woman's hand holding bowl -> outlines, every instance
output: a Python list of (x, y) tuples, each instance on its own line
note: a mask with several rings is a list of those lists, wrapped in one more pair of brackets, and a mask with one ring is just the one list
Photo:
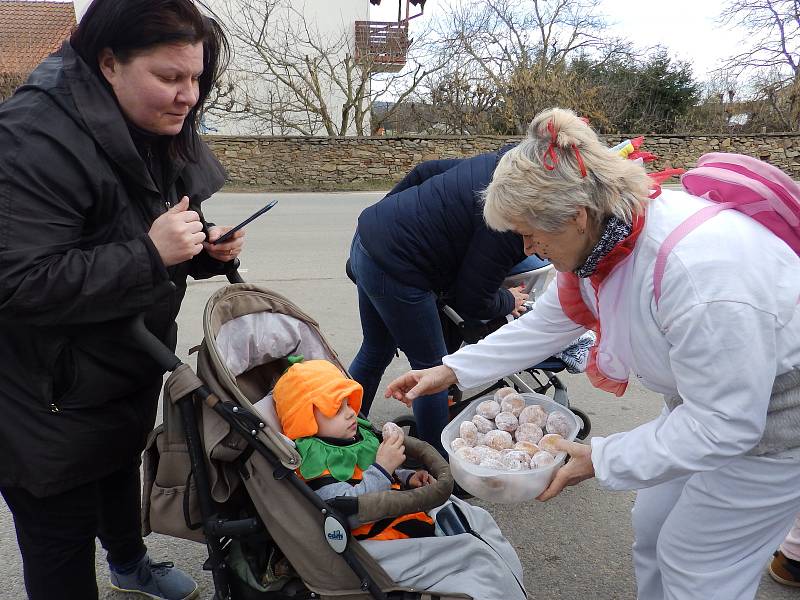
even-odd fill
[(536, 498), (541, 501), (546, 501), (556, 496), (567, 486), (572, 486), (595, 476), (594, 467), (591, 458), (591, 446), (566, 440), (558, 440), (554, 443), (559, 451), (567, 452), (569, 456), (569, 461), (557, 471), (553, 480), (545, 491)]

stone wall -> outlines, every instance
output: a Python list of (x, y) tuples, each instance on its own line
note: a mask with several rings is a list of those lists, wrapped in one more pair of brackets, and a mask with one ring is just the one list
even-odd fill
[[(237, 188), (300, 190), (385, 189), (398, 180), (414, 165), (425, 160), (469, 156), (494, 150), (520, 138), (495, 136), (443, 137), (373, 137), (369, 138), (241, 137), (207, 136), (206, 140), (228, 170), (230, 187)], [(645, 138), (644, 148), (661, 157), (650, 169), (669, 167), (690, 168), (701, 154), (714, 151), (742, 153), (766, 160), (800, 179), (800, 134), (764, 134), (760, 135), (653, 135)], [(614, 145), (626, 136), (606, 136), (607, 144)]]

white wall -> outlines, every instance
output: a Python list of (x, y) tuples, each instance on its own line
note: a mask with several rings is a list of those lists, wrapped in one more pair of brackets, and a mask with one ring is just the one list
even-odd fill
[(74, 0), (73, 3), (75, 11), (76, 17), (76, 21), (79, 22), (85, 12), (90, 4), (92, 0)]
[[(287, 0), (295, 11), (301, 11), (309, 28), (317, 28), (321, 39), (337, 39), (344, 33), (349, 37), (352, 52), (352, 48), (355, 20), (369, 20), (369, 0)], [(264, 131), (262, 120), (260, 128), (253, 121), (230, 118), (207, 116), (206, 123), (214, 134), (245, 135), (257, 133), (271, 133), (280, 134), (280, 131)], [(322, 85), (326, 90), (326, 103), (331, 115), (340, 116), (345, 94), (334, 85)], [(230, 72), (236, 77), (241, 77), (243, 72), (252, 72), (243, 61), (241, 48), (238, 42), (234, 41), (234, 61)], [(229, 0), (210, 0), (209, 6), (225, 20), (231, 17), (226, 9), (236, 5)], [(251, 83), (248, 87), (266, 99), (269, 88), (264, 79)], [(294, 25), (300, 21), (283, 10), (278, 18), (291, 20)], [(348, 136), (356, 134), (355, 126), (351, 124), (347, 132)], [(312, 134), (326, 135), (324, 128), (318, 128)], [(246, 16), (236, 15), (240, 25)]]

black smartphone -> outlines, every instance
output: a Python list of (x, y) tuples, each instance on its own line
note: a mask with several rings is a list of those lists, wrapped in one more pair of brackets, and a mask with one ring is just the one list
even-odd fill
[(214, 245), (228, 241), (233, 235), (236, 232), (272, 208), (277, 204), (278, 200), (273, 200), (243, 221), (215, 240), (210, 242), (213, 246)]

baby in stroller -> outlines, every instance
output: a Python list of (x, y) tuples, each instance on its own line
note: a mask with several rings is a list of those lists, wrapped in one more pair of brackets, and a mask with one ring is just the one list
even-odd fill
[[(143, 529), (204, 542), (209, 550), (208, 567), (214, 576), (215, 600), (282, 600), (318, 597), (324, 600), (411, 599), (525, 600), (522, 566), (515, 551), (489, 513), (449, 495), (453, 481), (447, 463), (433, 447), (413, 438), (405, 438), (405, 454), (418, 460), (436, 478), (416, 489), (380, 491), (323, 500), (296, 472), (303, 465), (301, 436), (294, 442), (286, 436), (274, 402), (275, 387), (286, 371), (286, 357), (295, 354), (331, 362), (337, 372), (331, 381), (346, 380), (346, 371), (312, 319), (283, 296), (251, 284), (234, 284), (215, 293), (208, 302), (203, 319), (205, 338), (197, 353), (197, 376), (171, 353), (152, 341), (151, 354), (171, 372), (164, 390), (164, 422), (151, 437), (145, 457)], [(233, 541), (263, 543), (267, 549), (276, 547), (292, 567), (291, 592), (286, 587), (259, 595), (244, 592), (231, 573)], [(435, 525), (435, 536), (356, 540), (349, 523), (357, 526), (424, 511)], [(146, 329), (141, 325), (136, 336), (147, 347)]]
[[(363, 391), (360, 384), (344, 376), (333, 363), (323, 360), (313, 360), (305, 362), (301, 359), (292, 364), (276, 383), (273, 393), (276, 411), (285, 435), (294, 441), (302, 461), (296, 472), (323, 500), (403, 488), (416, 488), (437, 482), (426, 470), (399, 469), (405, 459), (402, 430), (398, 429), (380, 443), (369, 422), (358, 417)], [(351, 534), (357, 539), (383, 540), (434, 536), (434, 522), (424, 511), (361, 525), (351, 516)]]
[[(417, 488), (437, 482), (426, 470), (399, 469), (405, 459), (402, 431), (395, 427), (380, 443), (369, 422), (357, 417), (363, 391), (360, 384), (345, 376), (333, 363), (323, 360), (294, 363), (277, 381), (273, 390), (275, 410), (285, 434), (294, 441), (302, 460), (297, 472), (322, 499), (330, 500), (401, 488)], [(363, 541), (367, 550), (397, 583), (424, 589), (429, 592), (463, 591), (483, 600), (506, 598), (524, 598), (521, 566), (514, 551), (488, 513), (469, 504), (452, 499), (428, 513), (421, 511), (361, 524), (354, 515), (349, 518), (354, 539)], [(416, 538), (433, 538), (437, 535), (446, 539), (421, 540)], [(463, 563), (454, 562), (454, 556), (460, 556)], [(410, 564), (409, 557), (416, 557), (415, 564)], [(386, 544), (388, 540), (405, 543)]]

